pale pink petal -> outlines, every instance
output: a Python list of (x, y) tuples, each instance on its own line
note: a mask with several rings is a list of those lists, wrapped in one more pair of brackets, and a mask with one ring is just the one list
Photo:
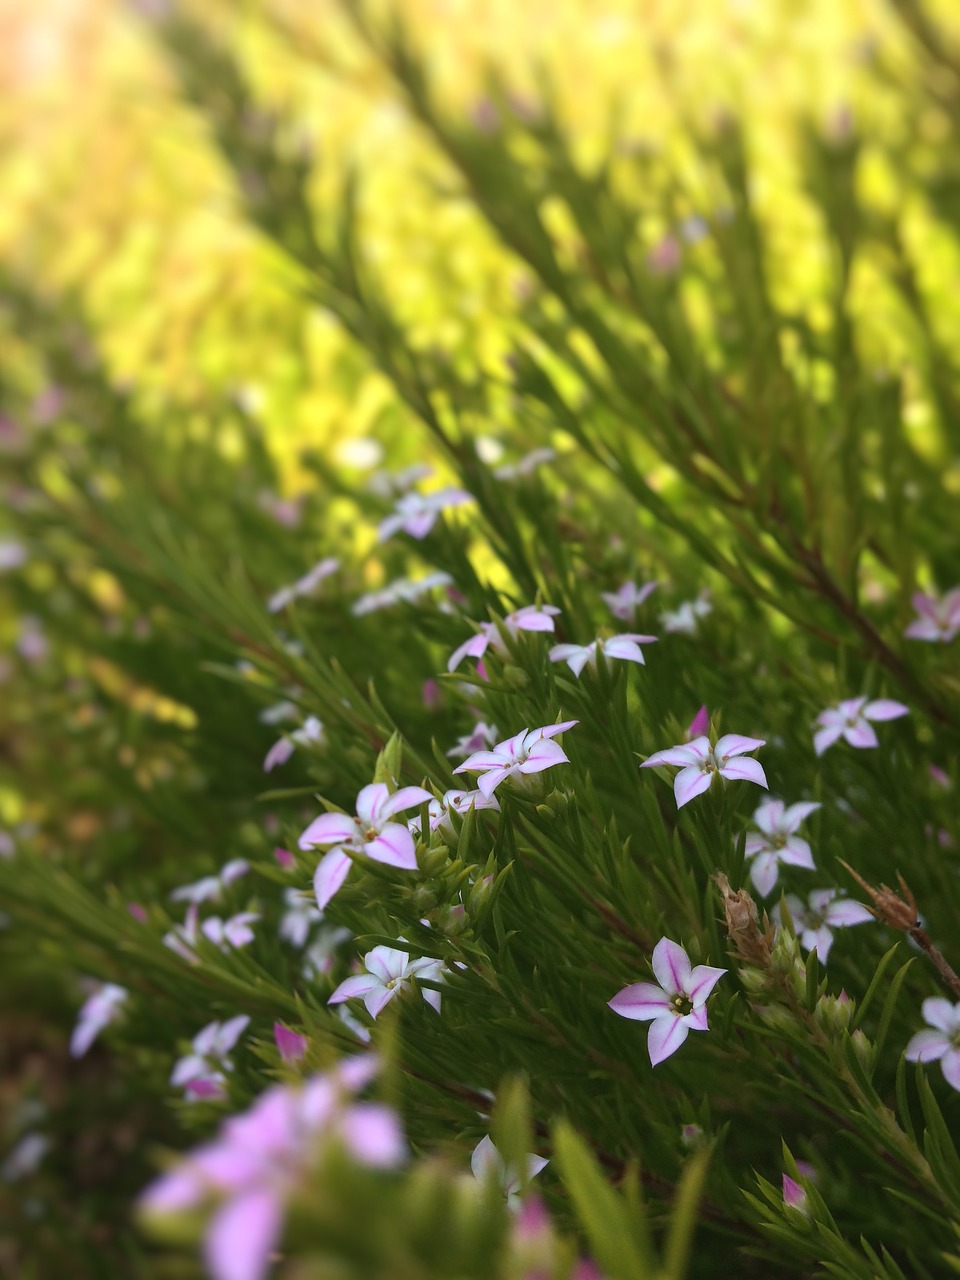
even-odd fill
[(374, 840), (364, 843), (364, 850), (368, 857), (383, 864), (407, 870), (417, 870), (417, 865), (414, 840), (409, 830), (405, 827), (395, 823), (388, 823)]
[(708, 1012), (705, 1004), (702, 1003), (693, 1008), (689, 1014), (685, 1015), (680, 1019), (690, 1030), (705, 1031), (709, 1030), (708, 1021)]
[(474, 1149), (471, 1156), (471, 1170), (475, 1178), (480, 1181), (485, 1180), (492, 1172), (500, 1182), (505, 1172), (505, 1166), (500, 1155), (489, 1136), (484, 1136)]
[(691, 976), (691, 964), (685, 949), (670, 939), (663, 937), (655, 946), (651, 961), (654, 974), (664, 991), (671, 997), (686, 991), (686, 986)]
[(363, 823), (369, 826), (379, 826), (385, 816), (382, 810), (389, 798), (389, 792), (385, 783), (374, 783), (363, 787), (357, 796), (356, 807), (357, 815)]
[(824, 925), (816, 929), (805, 929), (801, 936), (801, 943), (807, 951), (815, 950), (820, 962), (825, 965), (834, 941), (832, 932), (828, 926)]
[(522, 630), (536, 632), (552, 632), (556, 629), (553, 618), (542, 611), (526, 613), (520, 611), (510, 616), (505, 621)]
[(851, 900), (838, 900), (830, 903), (825, 912), (825, 921), (832, 927), (850, 926), (871, 921), (875, 918), (866, 907), (859, 903)]
[(956, 1090), (960, 1090), (960, 1051), (952, 1047), (941, 1059), (941, 1067), (945, 1080)]
[(510, 766), (490, 770), (478, 778), (477, 787), (485, 798), (491, 797), (498, 786), (514, 772), (515, 766)]
[(378, 1103), (358, 1103), (348, 1108), (340, 1118), (339, 1131), (345, 1144), (353, 1157), (361, 1163), (378, 1168), (395, 1168), (404, 1161), (407, 1151), (399, 1118), (392, 1108)]
[(786, 809), (783, 815), (782, 829), (789, 834), (795, 832), (799, 826), (808, 816), (822, 807), (821, 802), (797, 802)]
[(651, 767), (661, 765), (669, 765), (682, 766), (701, 763), (707, 757), (709, 750), (708, 738), (704, 737), (688, 744), (680, 745), (659, 751), (650, 756), (639, 767)]
[(573, 727), (579, 724), (578, 720), (574, 719), (546, 726), (534, 731), (542, 738), (551, 739)]
[(756, 759), (749, 758), (737, 758), (729, 760), (718, 769), (721, 776), (730, 780), (748, 780), (766, 789), (768, 785), (762, 765)]
[(908, 1061), (925, 1062), (941, 1059), (951, 1046), (948, 1038), (940, 1031), (927, 1029), (917, 1033), (911, 1038), (906, 1047), (905, 1054)]
[(936, 620), (937, 614), (938, 603), (936, 598), (921, 592), (913, 594), (912, 603), (914, 608), (920, 616)]
[(814, 734), (814, 746), (816, 755), (820, 756), (841, 737), (843, 730), (842, 722), (821, 729)]
[(948, 999), (941, 997), (929, 997), (923, 1001), (922, 1010), (924, 1019), (929, 1025), (938, 1029), (951, 1037), (960, 1029), (960, 1006), (953, 1005)]
[(878, 738), (872, 727), (866, 721), (862, 721), (843, 729), (843, 736), (850, 745), (862, 749), (874, 748), (878, 746)]
[(248, 1015), (239, 1015), (224, 1022), (220, 1027), (216, 1036), (216, 1049), (217, 1055), (222, 1057), (227, 1055), (235, 1045), (251, 1021)]
[(758, 893), (763, 897), (769, 896), (777, 882), (779, 871), (779, 860), (775, 851), (769, 851), (757, 857), (750, 867), (749, 871), (750, 877)]
[(162, 1176), (147, 1188), (140, 1199), (140, 1204), (145, 1211), (164, 1214), (177, 1212), (194, 1206), (203, 1200), (207, 1192), (207, 1182), (191, 1164), (183, 1163)]
[(352, 864), (351, 859), (340, 849), (332, 849), (321, 860), (317, 867), (314, 877), (313, 885), (318, 905), (321, 911), (325, 908), (345, 881)]
[(410, 536), (418, 540), (424, 539), (434, 527), (438, 515), (438, 511), (428, 511), (407, 516), (402, 523), (403, 530)]
[(735, 734), (726, 734), (719, 739), (714, 750), (714, 754), (717, 760), (721, 761), (726, 757), (737, 756), (759, 748), (765, 745), (765, 740), (757, 739)]
[(489, 644), (489, 636), (484, 633), (479, 633), (471, 637), (457, 648), (451, 655), (447, 664), (448, 672), (453, 672), (466, 656), (482, 657)]
[(340, 1003), (348, 999), (365, 996), (371, 991), (380, 988), (382, 984), (380, 978), (368, 973), (349, 977), (341, 982), (328, 999), (327, 1004), (333, 1004)]
[(378, 986), (370, 991), (364, 998), (364, 1003), (370, 1016), (375, 1020), (392, 998), (398, 994), (402, 988), (402, 983), (391, 987)]
[(760, 830), (770, 837), (779, 832), (784, 815), (784, 802), (777, 799), (770, 799), (760, 804), (754, 813), (753, 820)]
[(704, 965), (698, 965), (692, 970), (685, 991), (694, 1006), (694, 1013), (700, 1010), (716, 983), (727, 973), (727, 969)]
[(678, 810), (694, 798), (708, 790), (711, 784), (713, 775), (708, 771), (703, 771), (697, 766), (691, 765), (681, 770), (674, 779), (674, 788), (675, 798)]
[(629, 985), (612, 998), (608, 1003), (609, 1007), (621, 1016), (632, 1020), (649, 1021), (673, 1010), (670, 998), (665, 991), (651, 983), (642, 982)]
[(269, 1271), (271, 1255), (279, 1237), (283, 1215), (281, 1202), (275, 1190), (256, 1188), (230, 1200), (211, 1218), (204, 1241), (204, 1254), (212, 1280), (264, 1280)]
[(681, 1018), (674, 1016), (657, 1018), (650, 1026), (647, 1044), (651, 1065), (656, 1066), (679, 1049), (688, 1036), (688, 1027)]
[(270, 747), (263, 761), (263, 770), (267, 772), (278, 766), (283, 764), (291, 757), (295, 750), (295, 744), (287, 738), (281, 738)]
[(764, 852), (773, 852), (770, 848), (768, 837), (752, 833), (748, 833), (745, 842), (745, 855), (748, 859)]
[(531, 747), (526, 759), (517, 767), (521, 773), (537, 773), (560, 763), (569, 762), (569, 759), (561, 746), (553, 740), (547, 739), (542, 739)]
[(316, 818), (304, 831), (299, 838), (298, 847), (302, 850), (309, 850), (315, 846), (343, 842), (352, 840), (357, 832), (356, 824), (350, 816), (338, 813), (325, 813)]
[(784, 864), (797, 866), (812, 870), (816, 869), (809, 843), (801, 837), (793, 835), (788, 838), (786, 843), (779, 852), (780, 859)]
[(402, 787), (389, 798), (379, 811), (382, 818), (392, 817), (399, 812), (431, 802), (434, 798), (432, 794), (422, 787), (416, 786)]
[(844, 720), (849, 719), (856, 719), (860, 714), (866, 702), (866, 698), (862, 696), (857, 698), (841, 701), (834, 714), (838, 713)]
[(889, 699), (879, 699), (867, 703), (863, 710), (863, 714), (868, 720), (883, 721), (891, 720), (909, 714), (909, 708), (903, 704)]
[(645, 659), (642, 651), (638, 644), (625, 637), (617, 637), (604, 644), (603, 652), (606, 657), (632, 661), (645, 665)]
[(944, 633), (938, 623), (931, 619), (922, 618), (909, 624), (904, 633), (907, 638), (926, 641), (939, 642), (945, 639)]
[(379, 541), (384, 541), (390, 538), (404, 526), (407, 517), (403, 515), (393, 514), (381, 521), (378, 527), (378, 537)]

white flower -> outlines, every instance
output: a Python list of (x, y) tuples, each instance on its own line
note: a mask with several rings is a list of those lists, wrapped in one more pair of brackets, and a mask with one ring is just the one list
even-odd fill
[(909, 714), (909, 708), (894, 700), (882, 699), (868, 702), (865, 696), (841, 702), (838, 706), (829, 708), (819, 714), (815, 722), (822, 727), (814, 734), (815, 753), (820, 756), (842, 736), (852, 746), (863, 749), (878, 747), (878, 737), (868, 721), (886, 721)]
[(603, 640), (598, 639), (585, 646), (566, 643), (553, 646), (548, 655), (551, 662), (564, 661), (578, 678), (586, 665), (596, 666), (598, 646), (605, 658), (627, 660), (642, 664), (646, 664), (640, 644), (656, 643), (657, 637), (633, 633), (626, 633)]
[(70, 1055), (75, 1058), (83, 1057), (101, 1031), (115, 1019), (121, 1006), (128, 996), (128, 991), (122, 987), (111, 983), (106, 983), (99, 986), (80, 1009), (70, 1042)]
[(953, 1004), (945, 998), (931, 997), (923, 1001), (922, 1014), (930, 1029), (917, 1032), (906, 1045), (905, 1055), (908, 1061), (923, 1062), (939, 1060), (944, 1077), (953, 1089), (960, 1090), (960, 1003)]
[(492, 750), (476, 752), (455, 769), (454, 774), (466, 771), (481, 773), (477, 785), (484, 797), (490, 797), (502, 781), (511, 776), (537, 773), (564, 762), (568, 762), (568, 758), (562, 748), (551, 739), (578, 724), (576, 719), (532, 730), (523, 729), (511, 738), (496, 745)]
[(194, 883), (176, 888), (169, 895), (172, 901), (185, 901), (198, 904), (208, 900), (216, 901), (221, 898), (224, 890), (233, 882), (247, 873), (250, 864), (244, 859), (233, 859), (223, 866), (217, 875), (205, 877)]
[(280, 589), (268, 600), (268, 612), (275, 613), (281, 611), (295, 599), (313, 594), (317, 587), (324, 579), (337, 571), (340, 566), (340, 561), (332, 557), (327, 557), (320, 561), (306, 574), (291, 585)]
[[(328, 1004), (336, 1004), (355, 997), (361, 997), (371, 1017), (376, 1019), (387, 1003), (402, 991), (411, 987), (413, 979), (418, 977), (437, 982), (442, 979), (443, 965), (440, 960), (427, 958), (411, 960), (408, 952), (380, 944), (363, 957), (365, 973), (348, 978), (339, 985), (328, 999)], [(423, 999), (439, 1013), (441, 1005), (441, 992), (425, 987), (422, 991)]]
[(224, 1096), (225, 1073), (233, 1069), (233, 1063), (229, 1054), (249, 1024), (249, 1016), (239, 1015), (225, 1022), (214, 1021), (203, 1028), (192, 1040), (192, 1052), (175, 1062), (170, 1081), (174, 1086), (183, 1087), (188, 1098), (219, 1098)]
[(548, 1160), (533, 1153), (526, 1154), (523, 1159), (523, 1170), (519, 1171), (507, 1166), (489, 1136), (485, 1136), (478, 1144), (471, 1156), (471, 1169), (474, 1176), (478, 1181), (484, 1181), (491, 1176), (496, 1178), (511, 1208), (518, 1207), (522, 1186), (538, 1175), (548, 1165)]
[(708, 615), (712, 610), (712, 606), (702, 593), (697, 599), (680, 604), (676, 610), (663, 612), (660, 616), (661, 625), (667, 633), (694, 634), (698, 626), (698, 620)]
[(747, 858), (754, 859), (750, 867), (750, 876), (755, 887), (762, 896), (767, 896), (777, 884), (779, 863), (815, 870), (815, 866), (808, 842), (796, 834), (803, 820), (822, 806), (816, 802), (799, 802), (786, 809), (782, 800), (769, 799), (761, 804), (754, 813), (754, 820), (762, 835), (747, 834), (745, 852)]
[(762, 766), (754, 758), (737, 758), (764, 745), (766, 741), (727, 733), (712, 748), (706, 734), (686, 743), (654, 753), (640, 767), (650, 767), (663, 764), (682, 766), (674, 781), (675, 796), (678, 809), (709, 788), (715, 774), (730, 780), (748, 780), (765, 788), (767, 784)]
[[(809, 893), (806, 904), (796, 895), (785, 895), (784, 899), (803, 947), (808, 952), (815, 949), (819, 960), (825, 966), (833, 941), (833, 930), (871, 921), (874, 917), (866, 907), (856, 901), (837, 898), (837, 889), (821, 889)], [(779, 904), (773, 907), (773, 917), (779, 924), (781, 917)]]

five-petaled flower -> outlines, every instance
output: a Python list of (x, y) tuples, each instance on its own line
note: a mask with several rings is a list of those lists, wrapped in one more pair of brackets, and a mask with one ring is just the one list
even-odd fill
[(489, 1136), (484, 1136), (471, 1154), (471, 1171), (478, 1182), (494, 1177), (501, 1187), (511, 1208), (519, 1208), (522, 1186), (538, 1175), (550, 1161), (531, 1152), (524, 1155), (522, 1172), (507, 1165)]
[[(854, 900), (837, 898), (837, 889), (823, 889), (810, 892), (806, 904), (796, 895), (785, 895), (784, 900), (788, 908), (802, 946), (808, 952), (815, 949), (820, 963), (826, 964), (833, 941), (833, 929), (872, 921), (874, 917), (866, 907)], [(779, 904), (773, 907), (773, 916), (779, 923), (781, 914)]]
[(663, 936), (652, 953), (652, 967), (659, 986), (645, 982), (630, 984), (607, 1003), (618, 1014), (628, 1019), (651, 1022), (647, 1043), (651, 1063), (654, 1067), (670, 1056), (683, 1044), (690, 1030), (709, 1031), (705, 1002), (716, 983), (728, 970), (704, 965), (692, 967), (686, 949)]
[(596, 666), (598, 648), (602, 652), (605, 658), (627, 660), (642, 664), (646, 664), (640, 645), (656, 642), (657, 637), (649, 635), (633, 633), (624, 633), (604, 640), (598, 639), (585, 646), (568, 643), (564, 643), (553, 646), (548, 653), (551, 662), (565, 661), (575, 676), (579, 676), (586, 665)]
[(324, 741), (325, 733), (323, 724), (316, 716), (310, 715), (305, 720), (301, 728), (279, 739), (272, 745), (263, 761), (263, 770), (269, 772), (275, 767), (284, 763), (292, 756), (297, 746), (307, 746), (312, 743), (320, 744)]
[(579, 721), (572, 720), (531, 730), (524, 729), (509, 739), (496, 745), (492, 750), (476, 752), (455, 769), (453, 773), (474, 772), (481, 774), (476, 785), (483, 795), (489, 798), (505, 778), (536, 773), (568, 761), (568, 757), (558, 743), (551, 739), (575, 726)]
[(380, 541), (386, 541), (401, 529), (414, 539), (423, 540), (432, 529), (439, 515), (445, 510), (472, 501), (472, 495), (461, 489), (448, 488), (426, 494), (409, 491), (397, 500), (393, 514), (381, 521), (378, 532)]
[(191, 1052), (177, 1061), (170, 1077), (172, 1085), (183, 1086), (187, 1099), (219, 1099), (225, 1096), (225, 1072), (232, 1070), (233, 1064), (229, 1054), (249, 1024), (249, 1016), (239, 1015), (222, 1023), (217, 1021), (209, 1023), (193, 1038)]
[[(481, 660), (489, 647), (502, 654), (506, 651), (506, 645), (496, 622), (479, 623), (479, 630), (452, 653), (447, 664), (448, 671), (452, 672), (468, 655)], [(502, 621), (502, 626), (510, 636), (516, 635), (518, 631), (553, 632), (555, 628), (553, 618), (561, 612), (558, 607), (550, 605), (528, 605), (505, 616)]]
[(635, 582), (626, 582), (614, 593), (602, 592), (601, 597), (608, 606), (615, 617), (625, 621), (631, 621), (634, 617), (637, 610), (655, 589), (659, 584), (655, 581), (650, 581), (638, 587)]
[(343, 884), (351, 865), (351, 858), (344, 850), (349, 849), (384, 864), (407, 870), (416, 870), (417, 866), (414, 840), (407, 826), (390, 820), (398, 813), (431, 801), (433, 796), (422, 787), (408, 786), (391, 793), (383, 782), (363, 787), (356, 798), (356, 817), (334, 812), (319, 815), (302, 833), (298, 841), (300, 849), (307, 850), (316, 846), (335, 845), (319, 862), (313, 884), (321, 911)]
[(682, 767), (674, 780), (674, 791), (678, 809), (697, 796), (709, 789), (715, 773), (729, 780), (747, 780), (766, 788), (767, 782), (762, 766), (754, 758), (739, 758), (764, 745), (766, 741), (735, 734), (723, 735), (712, 748), (708, 737), (704, 735), (687, 744), (681, 744), (655, 753), (641, 764), (641, 768), (666, 764)]
[(922, 1007), (923, 1016), (929, 1028), (915, 1034), (906, 1045), (905, 1055), (907, 1060), (922, 1063), (939, 1060), (944, 1077), (953, 1089), (960, 1091), (960, 1003), (954, 1004), (942, 997), (931, 997), (924, 1000)]
[(480, 721), (474, 725), (473, 730), (467, 735), (459, 739), (457, 744), (446, 752), (447, 756), (453, 758), (462, 758), (474, 752), (495, 744), (497, 740), (499, 731), (495, 725)]
[(761, 834), (747, 834), (745, 852), (747, 858), (753, 859), (750, 868), (751, 881), (762, 896), (767, 896), (777, 884), (779, 863), (815, 870), (815, 866), (808, 842), (796, 834), (803, 820), (822, 806), (817, 802), (798, 802), (786, 808), (782, 800), (768, 799), (756, 809), (753, 819)]
[(667, 633), (676, 634), (694, 634), (697, 629), (699, 619), (710, 614), (712, 607), (704, 592), (694, 600), (681, 603), (676, 609), (663, 612), (660, 616), (661, 625)]
[(960, 585), (948, 591), (940, 598), (924, 593), (918, 593), (913, 596), (912, 602), (918, 616), (906, 629), (905, 634), (908, 638), (926, 641), (947, 643), (953, 640), (960, 632)]
[(325, 1159), (330, 1142), (339, 1143), (356, 1162), (376, 1168), (395, 1168), (405, 1160), (406, 1148), (399, 1120), (394, 1110), (381, 1104), (351, 1101), (350, 1096), (366, 1086), (377, 1069), (377, 1060), (369, 1053), (346, 1060), (327, 1075), (310, 1077), (301, 1087), (278, 1085), (265, 1090), (247, 1112), (227, 1120), (216, 1137), (189, 1154), (148, 1188), (141, 1201), (142, 1210), (158, 1216), (214, 1204), (205, 1232), (204, 1253), (211, 1280), (265, 1280), (281, 1233), (286, 1202), (308, 1181), (310, 1171)]
[[(425, 978), (436, 983), (442, 979), (443, 969), (442, 961), (430, 958), (410, 959), (409, 952), (379, 944), (363, 957), (364, 973), (347, 978), (337, 987), (328, 999), (328, 1004), (336, 1004), (352, 998), (361, 997), (370, 1016), (375, 1019), (391, 999), (410, 987), (414, 978)], [(441, 1005), (441, 993), (431, 988), (422, 988), (423, 999), (439, 1013)]]
[(909, 708), (898, 702), (888, 699), (869, 701), (863, 696), (841, 702), (837, 706), (826, 709), (817, 716), (816, 723), (821, 727), (814, 733), (814, 745), (817, 756), (821, 755), (841, 737), (855, 748), (871, 748), (879, 746), (877, 736), (869, 721), (887, 721), (909, 714)]
[(268, 601), (268, 612), (275, 613), (281, 611), (295, 599), (312, 594), (323, 580), (337, 571), (340, 566), (340, 561), (332, 557), (323, 559), (302, 577), (292, 584), (278, 590)]

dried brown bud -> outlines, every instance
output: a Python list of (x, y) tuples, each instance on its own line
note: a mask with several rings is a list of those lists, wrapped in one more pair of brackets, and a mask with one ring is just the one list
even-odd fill
[(769, 967), (775, 930), (765, 913), (762, 931), (759, 922), (757, 906), (750, 894), (743, 890), (733, 891), (725, 874), (718, 872), (713, 878), (719, 889), (723, 900), (726, 931), (736, 953), (744, 961), (765, 967)]
[(905, 932), (911, 933), (921, 927), (915, 899), (899, 871), (898, 880), (902, 897), (898, 895), (883, 883), (878, 889), (870, 885), (844, 861), (840, 860), (842, 865), (870, 898), (873, 904), (866, 907), (880, 922)]

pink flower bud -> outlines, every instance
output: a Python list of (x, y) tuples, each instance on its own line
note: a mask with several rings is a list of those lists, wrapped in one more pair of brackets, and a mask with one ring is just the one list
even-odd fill
[(293, 854), (289, 851), (277, 846), (274, 850), (274, 854), (278, 863), (285, 869), (291, 869), (295, 864), (295, 859)]
[(305, 1055), (308, 1043), (307, 1038), (290, 1030), (279, 1023), (275, 1023), (273, 1028), (275, 1041), (282, 1059), (286, 1062), (296, 1062)]

